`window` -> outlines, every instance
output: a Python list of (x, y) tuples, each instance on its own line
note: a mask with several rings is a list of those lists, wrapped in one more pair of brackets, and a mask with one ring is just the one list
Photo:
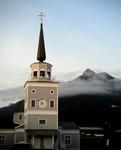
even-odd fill
[(45, 125), (46, 123), (46, 119), (40, 119), (39, 121), (39, 125)]
[(54, 108), (54, 104), (55, 104), (53, 100), (51, 100), (50, 103), (50, 108)]
[(5, 136), (0, 136), (0, 145), (4, 145), (5, 143)]
[(48, 70), (47, 75), (47, 77), (50, 78), (50, 72)]
[(45, 71), (40, 71), (40, 77), (43, 78), (45, 77)]
[(35, 100), (31, 100), (31, 107), (34, 108), (36, 107), (36, 101)]
[(54, 94), (54, 91), (52, 90), (49, 92), (52, 94)]
[(36, 92), (35, 88), (34, 90), (33, 88), (31, 91), (32, 94), (35, 94)]
[(66, 135), (64, 138), (65, 145), (71, 145), (71, 140), (72, 140), (70, 135)]
[(18, 119), (21, 120), (22, 120), (23, 117), (22, 114), (19, 114)]
[(37, 77), (37, 71), (33, 71), (33, 76), (36, 77)]

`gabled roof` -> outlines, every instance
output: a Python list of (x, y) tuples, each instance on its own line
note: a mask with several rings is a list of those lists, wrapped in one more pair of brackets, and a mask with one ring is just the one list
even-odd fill
[(79, 127), (75, 122), (67, 121), (63, 121), (59, 123), (59, 126), (63, 129), (79, 129)]
[(24, 124), (20, 125), (19, 125), (14, 128), (15, 129), (20, 129), (24, 128)]

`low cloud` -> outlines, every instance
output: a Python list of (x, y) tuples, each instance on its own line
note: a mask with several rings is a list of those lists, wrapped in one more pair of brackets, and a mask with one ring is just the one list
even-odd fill
[(24, 95), (24, 90), (22, 86), (19, 87), (13, 88), (12, 88), (4, 90), (1, 90), (0, 93), (0, 107), (1, 107), (14, 103), (19, 100), (23, 99)]
[[(121, 80), (117, 79), (113, 78), (115, 79), (109, 80), (100, 80), (96, 79), (86, 80), (79, 79), (71, 81), (65, 82), (60, 83), (59, 86), (59, 96), (61, 97), (65, 96), (69, 96), (83, 94), (109, 94), (120, 93), (121, 95)], [(18, 100), (22, 100), (24, 97), (24, 90), (23, 86), (19, 86), (21, 87), (13, 88), (9, 89), (0, 91), (0, 107), (2, 107), (10, 104), (13, 103), (17, 102)]]
[(106, 82), (99, 80), (92, 80), (88, 81), (84, 80), (78, 80), (62, 83), (60, 84), (59, 91), (59, 96), (68, 96), (82, 94), (111, 94), (115, 92), (115, 93), (119, 93), (121, 90), (121, 80), (113, 79), (115, 80), (113, 80)]

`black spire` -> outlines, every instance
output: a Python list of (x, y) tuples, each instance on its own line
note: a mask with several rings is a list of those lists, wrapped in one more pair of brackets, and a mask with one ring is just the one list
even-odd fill
[(41, 23), (40, 32), (39, 41), (38, 46), (37, 59), (38, 60), (41, 62), (43, 62), (46, 58), (45, 46), (44, 41), (43, 27), (43, 23)]

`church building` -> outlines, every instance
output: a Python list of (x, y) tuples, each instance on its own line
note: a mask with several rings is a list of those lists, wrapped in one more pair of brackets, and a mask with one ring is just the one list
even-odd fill
[(10, 148), (15, 144), (23, 141), (32, 145), (33, 149), (50, 150), (66, 149), (69, 150), (79, 150), (80, 148), (80, 136), (79, 127), (75, 124), (72, 122), (67, 124), (67, 123), (62, 121), (60, 125), (59, 126), (58, 117), (58, 91), (59, 83), (52, 80), (52, 76), (51, 71), (52, 65), (49, 63), (45, 62), (46, 58), (46, 53), (45, 48), (43, 28), (43, 22), (41, 22), (39, 40), (38, 45), (37, 58), (37, 62), (31, 64), (31, 75), (30, 79), (25, 82), (24, 89), (24, 96), (25, 96), (23, 101), (18, 102), (13, 116), (13, 120), (14, 126), (4, 127), (0, 129), (0, 149), (6, 149), (6, 150)]

